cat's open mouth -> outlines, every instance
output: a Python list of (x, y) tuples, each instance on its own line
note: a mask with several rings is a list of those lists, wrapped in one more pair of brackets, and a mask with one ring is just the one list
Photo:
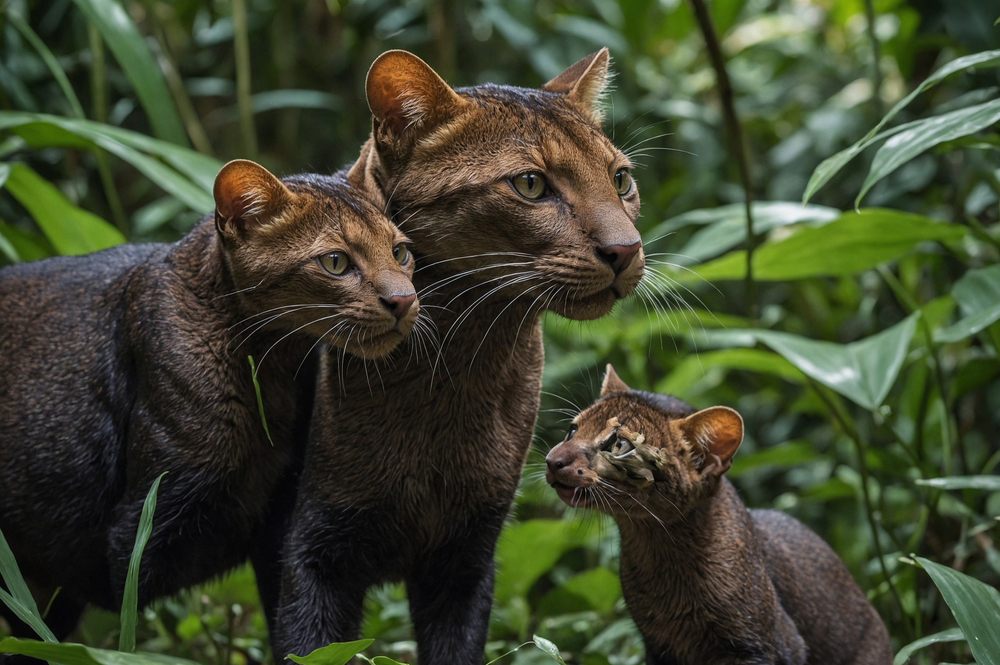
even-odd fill
[(581, 507), (589, 503), (589, 492), (583, 487), (575, 487), (556, 481), (551, 483), (557, 494), (563, 502), (572, 507)]

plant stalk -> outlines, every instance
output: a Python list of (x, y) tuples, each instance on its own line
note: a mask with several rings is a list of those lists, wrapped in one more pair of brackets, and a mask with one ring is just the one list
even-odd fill
[(249, 42), (247, 8), (246, 0), (233, 0), (232, 7), (236, 72), (236, 84), (237, 104), (245, 153), (248, 158), (252, 159), (256, 157), (257, 151), (257, 145), (254, 127), (251, 95), (252, 91), (250, 52)]

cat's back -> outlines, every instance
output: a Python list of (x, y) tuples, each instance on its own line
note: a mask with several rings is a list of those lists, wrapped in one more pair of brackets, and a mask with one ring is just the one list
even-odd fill
[(844, 563), (821, 538), (796, 519), (779, 511), (755, 509), (750, 512), (764, 554), (765, 564), (783, 607), (793, 620), (808, 649), (808, 663), (814, 665), (888, 665), (893, 660), (885, 625), (855, 581)]

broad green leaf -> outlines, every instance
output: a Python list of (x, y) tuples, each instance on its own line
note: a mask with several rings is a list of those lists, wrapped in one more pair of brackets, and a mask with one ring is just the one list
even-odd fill
[[(664, 379), (655, 386), (655, 392), (676, 395), (690, 395), (695, 386), (711, 375), (718, 381), (729, 369), (740, 369), (770, 374), (801, 382), (803, 378), (801, 372), (779, 355), (768, 351), (750, 348), (729, 348), (716, 351), (689, 355), (676, 365)], [(751, 337), (747, 344), (754, 344)]]
[(980, 665), (1000, 665), (1000, 591), (976, 579), (945, 566), (921, 557), (915, 557), (917, 561), (931, 577), (954, 616), (969, 644), (976, 662)]
[(902, 366), (908, 346), (917, 326), (918, 311), (897, 324), (873, 336), (846, 345), (814, 340), (778, 331), (758, 331), (754, 333), (758, 340), (780, 354), (804, 373), (868, 410), (875, 410), (883, 403)]
[(603, 614), (610, 613), (621, 594), (620, 577), (606, 568), (598, 566), (575, 575), (551, 590), (539, 601), (537, 611), (538, 617), (548, 617), (587, 610), (594, 610)]
[[(705, 225), (705, 228), (695, 233), (685, 246), (672, 255), (671, 261), (684, 265), (696, 261), (701, 261), (718, 255), (745, 242), (746, 238), (746, 214), (744, 204), (731, 204), (712, 209), (692, 211), (666, 221), (645, 235), (655, 242), (675, 229), (693, 225)], [(779, 227), (802, 223), (826, 223), (840, 216), (840, 211), (825, 206), (803, 205), (796, 202), (771, 201), (752, 203), (755, 234), (765, 233)]]
[(187, 147), (188, 141), (181, 120), (160, 70), (143, 37), (121, 4), (115, 0), (74, 0), (76, 5), (99, 30), (103, 38), (132, 85), (146, 113), (154, 133), (158, 138)]
[(856, 207), (874, 184), (890, 174), (903, 164), (936, 145), (976, 133), (1000, 121), (1000, 99), (954, 111), (920, 121), (915, 126), (892, 137), (878, 150), (870, 167), (869, 173), (855, 201)]
[(939, 489), (954, 490), (965, 489), (973, 489), (991, 491), (1000, 491), (1000, 476), (994, 475), (982, 475), (978, 476), (958, 476), (923, 479), (915, 480), (916, 484), (927, 486)]
[(168, 472), (163, 472), (153, 482), (144, 501), (135, 541), (128, 568), (120, 615), (121, 629), (119, 641), (119, 650), (123, 652), (133, 652), (135, 648), (135, 632), (137, 620), (138, 602), (138, 577), (142, 554), (152, 530), (152, 523), (155, 510), (158, 488), (163, 477)]
[(925, 636), (903, 647), (896, 655), (893, 661), (893, 665), (904, 665), (913, 653), (932, 644), (944, 642), (964, 641), (965, 637), (960, 628), (952, 628), (940, 632)]
[(14, 248), (22, 261), (29, 261), (56, 255), (56, 251), (44, 237), (29, 234), (0, 220), (0, 233)]
[(168, 655), (142, 652), (130, 653), (89, 647), (73, 643), (58, 643), (8, 637), (0, 640), (0, 653), (21, 654), (66, 665), (199, 665), (193, 661)]
[(1000, 265), (995, 265), (987, 268), (969, 271), (955, 283), (952, 294), (966, 316), (954, 324), (935, 331), (934, 340), (940, 343), (954, 343), (970, 337), (1000, 319)]
[[(534, 519), (510, 525), (504, 529), (497, 546), (497, 572), (495, 590), (496, 603), (505, 604), (513, 597), (524, 596), (535, 581), (553, 566), (564, 553), (591, 540), (579, 521), (572, 520)], [(532, 552), (532, 557), (525, 557), (524, 552)]]
[(552, 642), (544, 638), (537, 635), (533, 635), (532, 640), (537, 647), (544, 652), (561, 665), (566, 665), (566, 664), (559, 651), (558, 647)]
[(287, 655), (288, 659), (301, 665), (345, 665), (355, 656), (373, 643), (375, 639), (362, 639), (355, 641), (331, 644), (317, 649), (305, 656)]
[(959, 58), (947, 63), (922, 82), (909, 94), (892, 107), (876, 126), (857, 142), (848, 148), (825, 160), (816, 168), (809, 181), (803, 195), (803, 203), (805, 203), (855, 156), (878, 139), (878, 135), (882, 128), (917, 96), (922, 92), (954, 73), (973, 67), (994, 67), (1000, 65), (1000, 50), (982, 52)]
[[(42, 620), (35, 601), (22, 576), (12, 551), (1, 530), (0, 532), (0, 574), (8, 591), (0, 590), (0, 599), (23, 621), (27, 624), (46, 642), (57, 642), (56, 638), (48, 627)], [(0, 648), (0, 654), (5, 652)]]
[(215, 177), (222, 165), (219, 161), (186, 148), (130, 131), (93, 121), (64, 118), (52, 115), (17, 112), (0, 111), (0, 129), (13, 130), (34, 123), (45, 123), (59, 128), (93, 143), (131, 164), (157, 185), (183, 202), (194, 211), (207, 212), (214, 208), (213, 188)]
[(753, 469), (763, 467), (785, 468), (825, 458), (817, 452), (814, 444), (807, 441), (791, 441), (767, 448), (748, 454), (737, 454), (733, 459), (731, 469), (726, 473), (729, 477), (734, 478)]
[(12, 263), (17, 263), (21, 261), (20, 255), (15, 247), (5, 236), (1, 227), (0, 230), (0, 252)]
[[(842, 276), (853, 275), (899, 257), (925, 241), (951, 242), (961, 238), (966, 232), (964, 227), (936, 221), (924, 216), (884, 209), (871, 208), (842, 214), (838, 219), (821, 226), (800, 228), (793, 234), (778, 241), (765, 243), (755, 250), (753, 258), (754, 278), (760, 280), (790, 280), (821, 276)], [(745, 276), (746, 252), (740, 251), (731, 253), (694, 269), (699, 277), (706, 280), (741, 279)], [(689, 281), (689, 277), (678, 273), (678, 280)]]
[(74, 205), (54, 186), (22, 163), (13, 163), (5, 187), (29, 212), (39, 227), (60, 254), (71, 255), (88, 253), (122, 243), (126, 240), (119, 231), (102, 219)]

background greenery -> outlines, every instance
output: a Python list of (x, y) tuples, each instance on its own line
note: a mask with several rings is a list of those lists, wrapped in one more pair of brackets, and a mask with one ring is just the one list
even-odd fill
[[(212, 206), (211, 183), (222, 160), (253, 157), (275, 172), (333, 171), (354, 158), (371, 125), (362, 89), (367, 66), (382, 50), (405, 47), (424, 58), (455, 86), (489, 81), (534, 87), (601, 45), (610, 47), (617, 72), (606, 131), (634, 157), (643, 200), (642, 229), (651, 267), (642, 294), (602, 321), (584, 324), (548, 319), (544, 409), (514, 518), (502, 538), (488, 656), (497, 657), (538, 634), (556, 643), (567, 662), (622, 665), (642, 662), (642, 645), (619, 597), (615, 525), (595, 515), (566, 514), (541, 477), (543, 453), (561, 438), (568, 418), (594, 398), (607, 361), (634, 387), (676, 394), (699, 407), (728, 404), (744, 415), (748, 435), (730, 474), (749, 506), (781, 508), (808, 523), (841, 554), (890, 627), (895, 650), (930, 635), (912, 648), (914, 662), (997, 662), (1000, 654), (966, 644), (949, 607), (969, 635), (1000, 633), (1000, 553), (996, 549), (1000, 458), (1000, 133), (1000, 1), (977, 0), (711, 0), (710, 14), (726, 63), (742, 139), (726, 121), (726, 95), (689, 3), (682, 0), (517, 0), (233, 0), (13, 0), (0, 13), (0, 264), (91, 251), (120, 241), (175, 240)], [(218, 664), (268, 661), (266, 635), (251, 572), (243, 568), (223, 580), (158, 603), (138, 615), (138, 649)], [(376, 640), (365, 652), (413, 661), (403, 591), (389, 586), (371, 593), (363, 635)], [(91, 610), (72, 641), (112, 649), (119, 638), (119, 617)], [(752, 277), (747, 279), (746, 185), (753, 202)], [(501, 662), (552, 662), (543, 649), (523, 648)], [(841, 163), (823, 162), (849, 147)]]

